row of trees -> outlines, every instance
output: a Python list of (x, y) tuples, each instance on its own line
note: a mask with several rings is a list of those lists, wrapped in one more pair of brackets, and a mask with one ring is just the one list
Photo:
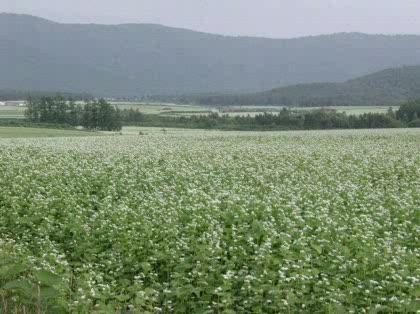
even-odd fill
[(339, 113), (334, 110), (322, 109), (303, 111), (295, 111), (288, 109), (283, 109), (280, 113), (276, 114), (270, 113), (259, 114), (254, 117), (250, 116), (234, 116), (213, 114), (206, 116), (200, 116), (182, 117), (178, 118), (179, 124), (188, 127), (232, 129), (245, 130), (299, 130), (322, 129), (340, 129), (363, 128), (393, 128), (403, 126), (400, 122), (387, 114), (373, 113), (368, 113), (360, 115), (348, 115), (345, 113)]
[(103, 99), (86, 102), (83, 105), (72, 100), (68, 100), (61, 96), (50, 97), (30, 98), (27, 103), (27, 108), (25, 112), (25, 116), (30, 122), (37, 123), (47, 123), (74, 126), (82, 126), (87, 129), (94, 130), (101, 130), (114, 131), (121, 130), (122, 124), (120, 110), (110, 104)]
[(285, 108), (276, 114), (268, 113), (258, 114), (254, 116), (231, 116), (227, 114), (221, 115), (214, 113), (206, 115), (195, 115), (188, 117), (183, 116), (179, 117), (168, 117), (156, 115), (146, 115), (139, 113), (135, 114), (136, 110), (130, 113), (126, 111), (127, 117), (123, 119), (125, 124), (148, 126), (197, 128), (210, 129), (253, 130), (293, 130), (318, 129), (385, 128), (408, 127), (420, 127), (420, 101), (415, 102), (411, 102), (402, 106), (396, 113), (390, 108), (387, 113), (367, 113), (360, 115), (351, 115), (331, 109), (303, 110), (293, 110)]
[(351, 115), (331, 109), (303, 110), (295, 110), (284, 108), (277, 114), (265, 113), (254, 116), (237, 116), (233, 117), (227, 114), (221, 115), (214, 113), (203, 115), (172, 117), (144, 114), (138, 110), (131, 109), (119, 110), (104, 100), (92, 101), (82, 104), (58, 96), (56, 97), (45, 97), (29, 100), (26, 112), (26, 117), (30, 122), (41, 123), (48, 123), (73, 126), (82, 126), (87, 129), (115, 131), (121, 129), (122, 125), (134, 125), (168, 127), (202, 128), (209, 129), (266, 130), (330, 129), (371, 128), (420, 127), (420, 101), (413, 101), (402, 105), (396, 113), (391, 109), (386, 113), (368, 113), (360, 115)]

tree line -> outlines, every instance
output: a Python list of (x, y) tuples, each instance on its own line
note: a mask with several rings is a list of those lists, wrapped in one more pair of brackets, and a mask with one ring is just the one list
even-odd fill
[(117, 131), (122, 129), (122, 123), (120, 110), (106, 101), (102, 99), (86, 102), (82, 104), (66, 98), (62, 96), (58, 96), (48, 97), (29, 98), (27, 102), (27, 107), (25, 111), (25, 116), (31, 123), (45, 123), (61, 125), (66, 125), (74, 127), (81, 126), (90, 130), (96, 130)]
[(328, 108), (309, 110), (297, 110), (284, 108), (278, 113), (263, 113), (252, 116), (248, 115), (240, 116), (231, 116), (227, 114), (223, 114), (213, 113), (204, 115), (200, 115), (173, 117), (166, 116), (137, 114), (134, 119), (134, 115), (128, 115), (132, 119), (129, 121), (124, 119), (123, 124), (147, 126), (170, 127), (196, 128), (209, 129), (244, 130), (298, 130), (321, 129), (341, 129), (382, 128), (415, 127), (420, 127), (420, 101), (414, 101), (403, 105), (395, 112), (391, 108), (385, 113), (366, 113), (359, 115), (351, 115)]
[(385, 113), (367, 113), (359, 115), (351, 115), (328, 108), (308, 110), (299, 110), (284, 108), (277, 113), (263, 113), (252, 116), (231, 116), (227, 114), (212, 113), (208, 114), (175, 117), (152, 114), (145, 114), (136, 109), (128, 109), (120, 110), (102, 99), (88, 102), (81, 104), (60, 96), (54, 97), (45, 97), (29, 100), (27, 109), (25, 113), (29, 122), (37, 123), (76, 126), (81, 126), (90, 130), (97, 130), (118, 131), (124, 125), (213, 129), (240, 130), (287, 130), (375, 128), (420, 127), (420, 101), (413, 101), (403, 104), (395, 113), (391, 108)]

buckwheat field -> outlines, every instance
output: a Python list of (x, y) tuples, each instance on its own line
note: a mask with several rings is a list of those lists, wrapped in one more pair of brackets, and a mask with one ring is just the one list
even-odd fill
[(191, 131), (90, 137), (0, 139), (0, 312), (79, 313), (359, 313), (415, 312), (419, 309), (420, 251), (420, 130), (401, 130), (237, 133)]

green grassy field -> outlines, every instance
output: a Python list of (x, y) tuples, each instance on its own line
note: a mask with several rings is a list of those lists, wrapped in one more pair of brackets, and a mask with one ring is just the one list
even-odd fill
[(109, 136), (0, 139), (0, 312), (9, 313), (415, 313), (418, 309), (418, 284), (420, 280), (420, 224), (418, 215), (420, 206), (420, 129), (259, 132), (233, 132), (148, 128), (125, 128), (122, 135)]
[(53, 129), (49, 128), (38, 128), (16, 127), (0, 127), (0, 138), (15, 138), (48, 137), (57, 137), (80, 136), (87, 136), (92, 135), (97, 133), (94, 133), (78, 130)]
[(11, 106), (7, 105), (9, 106), (0, 106), (0, 119), (7, 119), (24, 118), (24, 115), (25, 107)]
[(206, 107), (195, 105), (188, 105), (157, 103), (148, 103), (126, 102), (111, 102), (116, 106), (121, 109), (131, 109), (129, 108), (137, 109), (146, 114), (155, 114), (164, 115), (181, 114), (187, 115), (190, 113), (204, 113), (213, 110)]

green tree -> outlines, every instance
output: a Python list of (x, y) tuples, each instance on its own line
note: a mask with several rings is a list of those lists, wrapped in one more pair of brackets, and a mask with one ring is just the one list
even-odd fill
[(420, 100), (415, 100), (406, 103), (401, 106), (400, 107), (396, 114), (397, 118), (397, 119), (401, 120), (406, 123), (408, 123), (411, 121), (418, 119), (420, 116)]

